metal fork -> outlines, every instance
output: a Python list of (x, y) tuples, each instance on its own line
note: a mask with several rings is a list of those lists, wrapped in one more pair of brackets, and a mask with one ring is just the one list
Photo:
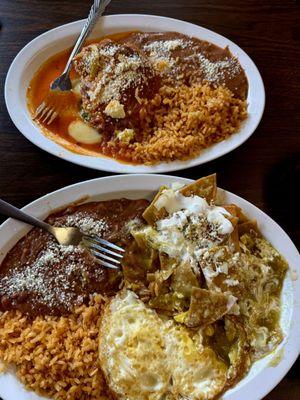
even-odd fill
[(97, 236), (91, 236), (83, 234), (77, 227), (55, 227), (23, 212), (10, 204), (0, 199), (0, 214), (10, 217), (45, 230), (54, 236), (58, 243), (65, 246), (72, 245), (76, 246), (80, 244), (89, 250), (92, 255), (96, 258), (98, 263), (108, 268), (116, 269), (120, 269), (120, 264), (124, 254), (124, 249), (112, 243)]
[(86, 22), (75, 44), (62, 74), (51, 83), (49, 92), (47, 96), (37, 108), (34, 114), (33, 118), (48, 125), (54, 121), (61, 111), (65, 103), (63, 92), (70, 91), (72, 88), (72, 84), (69, 76), (73, 58), (80, 52), (85, 40), (93, 28), (98, 19), (103, 13), (105, 9), (111, 0), (95, 0), (91, 8)]

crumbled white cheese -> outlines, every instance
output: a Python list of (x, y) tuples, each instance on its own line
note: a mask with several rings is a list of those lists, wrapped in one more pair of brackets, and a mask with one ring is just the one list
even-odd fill
[(239, 281), (235, 279), (228, 279), (224, 280), (224, 283), (228, 286), (237, 286), (239, 283)]
[(237, 60), (233, 57), (229, 58), (229, 57), (222, 60), (212, 61), (207, 58), (201, 53), (197, 55), (197, 56), (201, 66), (204, 76), (205, 80), (212, 83), (217, 83), (226, 78), (225, 72), (231, 76), (234, 76), (241, 72), (241, 68)]
[(116, 135), (117, 139), (124, 143), (128, 144), (134, 137), (135, 133), (133, 129), (125, 128), (124, 130), (120, 131), (116, 131)]
[[(82, 274), (86, 270), (81, 258), (83, 254), (84, 250), (79, 247), (70, 245), (66, 246), (60, 245), (54, 241), (48, 243), (46, 248), (40, 253), (34, 262), (25, 264), (25, 268), (21, 269), (17, 269), (10, 274), (4, 277), (0, 283), (0, 292), (9, 296), (22, 293), (28, 291), (34, 293), (35, 298), (41, 303), (50, 306), (59, 303), (68, 303), (74, 300), (72, 291), (73, 291), (71, 275), (73, 273)], [(68, 260), (68, 267), (60, 270), (54, 267), (65, 260)], [(45, 273), (45, 270), (52, 270), (51, 274)]]
[(84, 234), (89, 235), (102, 235), (108, 229), (108, 225), (106, 221), (102, 219), (95, 219), (89, 215), (82, 212), (77, 212), (79, 213), (72, 214), (67, 216), (66, 221), (66, 226), (73, 227), (78, 227)]
[(101, 71), (100, 79), (97, 80), (96, 86), (91, 87), (87, 92), (91, 101), (100, 104), (108, 103), (112, 100), (119, 100), (122, 98), (122, 94), (130, 87), (137, 87), (142, 86), (147, 81), (147, 77), (144, 72), (144, 69), (150, 65), (138, 54), (131, 54), (127, 55), (123, 54), (117, 54), (117, 50), (120, 52), (122, 51), (122, 45), (117, 45), (118, 49), (114, 49), (114, 53), (115, 57), (110, 57), (105, 60), (105, 64)]
[(175, 50), (179, 48), (185, 48), (188, 46), (189, 42), (185, 40), (179, 39), (171, 39), (169, 40), (161, 40), (152, 42), (144, 46), (144, 50), (149, 50), (153, 52), (160, 53), (164, 53), (169, 52)]
[(217, 264), (216, 265), (216, 273), (218, 274), (222, 273), (226, 275), (228, 274), (228, 263), (224, 261), (224, 262)]
[(159, 71), (163, 71), (166, 69), (176, 69), (177, 62), (176, 58), (172, 56), (172, 51), (179, 49), (183, 49), (189, 46), (191, 42), (186, 40), (178, 39), (171, 39), (169, 40), (159, 40), (149, 43), (148, 43), (143, 46), (143, 50), (147, 52), (149, 57), (151, 61)]
[(105, 109), (104, 108), (104, 113), (112, 118), (117, 119), (125, 118), (126, 115), (124, 109), (124, 105), (122, 104), (117, 100), (111, 100), (107, 105)]

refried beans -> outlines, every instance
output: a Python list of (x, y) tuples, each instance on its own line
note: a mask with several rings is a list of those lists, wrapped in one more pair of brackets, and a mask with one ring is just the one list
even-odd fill
[[(34, 228), (21, 239), (9, 252), (2, 263), (0, 269), (0, 311), (16, 309), (32, 317), (39, 315), (64, 315), (73, 311), (74, 307), (84, 304), (88, 304), (91, 295), (97, 293), (110, 296), (117, 292), (122, 281), (122, 272), (102, 267), (87, 250), (79, 246), (60, 246), (51, 235), (40, 229)], [(131, 221), (138, 222), (142, 217), (142, 213), (148, 204), (147, 200), (134, 200), (120, 199), (111, 201), (93, 202), (71, 206), (62, 211), (51, 214), (46, 221), (54, 226), (78, 226), (84, 234), (93, 235), (98, 234), (103, 238), (122, 246), (125, 250), (132, 241), (127, 225)]]

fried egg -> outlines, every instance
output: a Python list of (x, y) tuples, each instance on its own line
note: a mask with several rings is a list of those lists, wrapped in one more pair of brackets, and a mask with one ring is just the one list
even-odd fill
[(118, 399), (123, 400), (159, 400), (184, 398), (188, 400), (208, 400), (213, 398), (221, 392), (226, 382), (227, 366), (217, 358), (213, 350), (194, 341), (186, 327), (177, 324), (171, 320), (162, 319), (155, 311), (149, 308), (132, 292), (128, 290), (124, 290), (114, 297), (105, 309), (100, 329), (99, 355), (101, 366), (106, 377), (108, 385)]

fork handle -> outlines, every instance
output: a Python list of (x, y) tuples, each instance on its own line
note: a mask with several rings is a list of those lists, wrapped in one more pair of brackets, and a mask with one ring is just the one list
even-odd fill
[(40, 228), (50, 232), (51, 230), (51, 226), (44, 222), (34, 217), (27, 214), (10, 204), (1, 199), (0, 200), (0, 214), (1, 214), (7, 217), (10, 217), (23, 222)]
[(85, 40), (93, 28), (98, 19), (103, 13), (106, 7), (110, 2), (112, 0), (95, 0), (90, 10), (88, 17), (80, 34), (74, 46), (63, 73), (64, 74), (68, 75), (70, 71), (72, 63), (73, 58), (79, 53), (83, 45)]

